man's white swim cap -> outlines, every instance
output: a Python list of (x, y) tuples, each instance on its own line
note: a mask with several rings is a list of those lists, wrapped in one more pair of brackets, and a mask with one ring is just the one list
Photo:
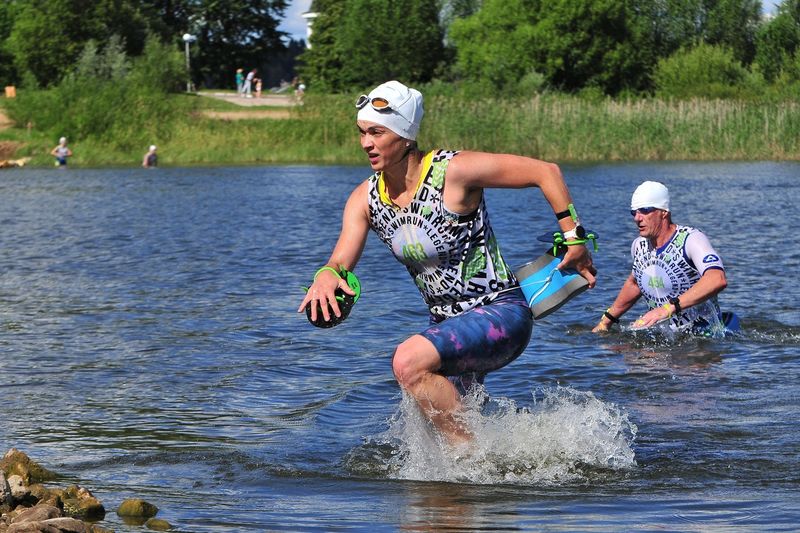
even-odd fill
[[(392, 80), (382, 84), (371, 91), (368, 95), (360, 97), (356, 105), (359, 109), (356, 120), (363, 120), (376, 123), (389, 129), (404, 138), (411, 140), (416, 139), (424, 112), (422, 94), (418, 91), (408, 87), (397, 81)], [(389, 106), (379, 110), (371, 104), (375, 98), (387, 101)]]
[(669, 193), (667, 187), (661, 183), (653, 181), (646, 181), (637, 187), (632, 196), (631, 201), (631, 209), (634, 210), (644, 207), (653, 207), (667, 211), (670, 211), (670, 202)]
[(67, 142), (67, 138), (65, 137), (60, 137), (59, 142), (61, 144), (65, 143)]
[(157, 148), (156, 145), (150, 145), (149, 150), (150, 151), (156, 151)]

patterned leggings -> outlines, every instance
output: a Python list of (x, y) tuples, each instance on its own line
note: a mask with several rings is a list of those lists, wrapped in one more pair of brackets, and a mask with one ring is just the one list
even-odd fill
[(521, 290), (515, 290), (501, 295), (491, 303), (473, 308), (459, 315), (437, 323), (431, 318), (432, 325), (420, 334), (434, 344), (441, 358), (439, 373), (449, 378), (463, 394), (474, 382), (482, 383), (486, 373), (499, 369), (516, 359), (526, 348), (531, 336), (533, 321), (533, 317)]

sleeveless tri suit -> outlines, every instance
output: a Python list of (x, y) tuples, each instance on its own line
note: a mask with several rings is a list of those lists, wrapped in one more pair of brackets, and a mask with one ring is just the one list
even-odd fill
[(459, 152), (439, 150), (425, 155), (417, 189), (409, 205), (403, 208), (395, 205), (388, 196), (381, 171), (368, 178), (369, 219), (371, 227), (411, 275), (430, 311), (430, 327), (420, 334), (433, 343), (442, 359), (441, 374), (448, 376), (464, 376), (463, 385), (473, 378), (480, 382), (487, 372), (501, 368), (518, 357), (529, 343), (532, 325), (532, 315), (513, 273), (503, 259), (490, 223), (484, 197), (473, 213), (460, 214), (449, 211), (442, 200), (448, 163)]
[[(632, 242), (631, 251), (633, 261), (632, 274), (649, 308), (653, 309), (667, 303), (670, 298), (678, 297), (696, 283), (707, 270), (714, 269), (725, 270), (721, 260), (706, 236), (701, 231), (691, 227), (678, 225), (674, 235), (665, 245), (655, 249), (647, 238), (639, 237)], [(712, 298), (701, 304), (694, 306), (671, 318), (671, 328), (684, 331), (704, 327), (722, 315), (716, 298)]]

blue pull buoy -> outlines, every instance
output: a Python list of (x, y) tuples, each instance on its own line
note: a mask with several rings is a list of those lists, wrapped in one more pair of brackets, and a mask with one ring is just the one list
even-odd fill
[(597, 235), (593, 232), (588, 232), (585, 238), (571, 241), (566, 241), (560, 231), (546, 233), (538, 237), (538, 241), (552, 243), (552, 247), (537, 259), (524, 265), (515, 272), (521, 288), (535, 319), (542, 319), (558, 309), (568, 301), (588, 288), (588, 281), (573, 269), (558, 270), (557, 266), (563, 258), (569, 245), (584, 245), (590, 241), (597, 251)]
[(564, 252), (554, 255), (549, 251), (537, 259), (522, 266), (515, 274), (528, 304), (535, 319), (541, 319), (556, 311), (570, 299), (584, 291), (588, 288), (588, 281), (575, 270), (570, 269), (560, 270), (556, 268), (563, 258)]

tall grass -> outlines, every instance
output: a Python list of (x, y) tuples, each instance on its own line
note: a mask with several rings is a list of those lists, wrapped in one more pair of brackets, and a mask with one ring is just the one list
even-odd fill
[[(448, 96), (434, 96), (425, 101), (426, 112), (419, 139), (421, 147), (517, 153), (554, 161), (575, 162), (626, 160), (800, 160), (800, 106), (797, 102), (763, 103), (722, 100), (669, 101), (653, 99), (615, 101), (610, 99), (589, 100), (563, 95), (547, 95), (515, 100), (500, 99), (466, 100)], [(283, 120), (224, 121), (199, 118), (180, 124), (168, 148), (176, 152), (173, 162), (180, 164), (211, 163), (282, 163), (365, 164), (366, 160), (360, 148), (355, 121), (354, 96), (315, 96), (311, 95), (303, 107), (292, 110), (292, 118)]]
[[(434, 95), (425, 100), (426, 111), (419, 139), (421, 147), (516, 153), (559, 162), (581, 162), (627, 160), (800, 160), (800, 102), (764, 103), (737, 100), (587, 99), (573, 96), (550, 94), (516, 99), (487, 98), (470, 100), (449, 95)], [(166, 111), (152, 118), (165, 133), (145, 138), (131, 121), (122, 129), (117, 125), (108, 130), (110, 135), (120, 135), (127, 142), (101, 135), (91, 135), (72, 144), (76, 165), (138, 165), (148, 143), (158, 143), (161, 165), (252, 164), (366, 164), (355, 125), (354, 95), (307, 95), (305, 105), (292, 108), (288, 119), (223, 120), (208, 118), (197, 112), (208, 98), (171, 95), (162, 98)], [(52, 147), (36, 146), (39, 151)]]
[(592, 101), (564, 95), (544, 95), (522, 100), (489, 99), (467, 102), (448, 97), (435, 97), (426, 102), (427, 118), (422, 128), (424, 141), (433, 145), (454, 148), (518, 153), (546, 159), (564, 161), (633, 160), (743, 160), (800, 159), (800, 106), (797, 102), (763, 103), (728, 100), (702, 100), (674, 101), (647, 99), (617, 101), (610, 99)]
[(259, 119), (225, 120), (207, 118), (196, 112), (190, 120), (178, 123), (170, 141), (162, 152), (162, 160), (171, 164), (250, 164), (273, 163), (284, 164), (303, 163), (326, 164), (350, 164), (364, 162), (359, 149), (352, 102), (340, 96), (309, 97), (303, 106), (290, 108), (290, 117), (282, 119)]

